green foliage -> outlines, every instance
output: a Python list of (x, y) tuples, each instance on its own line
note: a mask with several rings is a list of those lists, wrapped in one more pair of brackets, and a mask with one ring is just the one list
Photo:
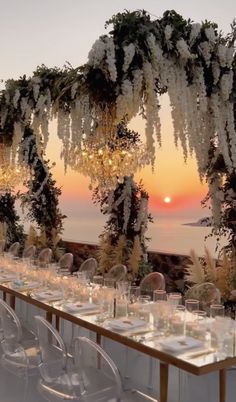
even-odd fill
[(138, 276), (137, 274), (136, 279), (136, 283), (139, 284), (144, 277), (150, 273), (153, 272), (153, 267), (151, 263), (149, 262), (147, 262), (142, 259), (139, 264)]
[(19, 242), (22, 246), (24, 243), (25, 237), (23, 225), (20, 224), (20, 218), (16, 210), (15, 206), (15, 202), (19, 195), (14, 195), (9, 192), (0, 195), (0, 222), (6, 224), (6, 247), (8, 247), (15, 242)]
[[(27, 193), (22, 195), (22, 204), (27, 206), (29, 211), (28, 216), (29, 220), (36, 223), (41, 230), (41, 232), (45, 232), (48, 247), (54, 248), (54, 244), (55, 236), (63, 232), (63, 220), (66, 216), (62, 214), (59, 208), (59, 197), (61, 194), (61, 189), (56, 187), (56, 181), (52, 178), (52, 174), (50, 171), (49, 161), (46, 161), (40, 158), (36, 150), (35, 137), (34, 139), (33, 131), (28, 127), (26, 127), (22, 144), (23, 160), (31, 167), (33, 174), (33, 178), (28, 183), (29, 189)], [(27, 148), (24, 148), (26, 142), (28, 143)]]

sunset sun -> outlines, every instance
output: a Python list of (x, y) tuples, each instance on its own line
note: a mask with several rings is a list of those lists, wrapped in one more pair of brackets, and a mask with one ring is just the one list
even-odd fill
[(172, 202), (172, 200), (169, 196), (165, 196), (167, 197), (164, 197), (163, 201), (168, 204)]

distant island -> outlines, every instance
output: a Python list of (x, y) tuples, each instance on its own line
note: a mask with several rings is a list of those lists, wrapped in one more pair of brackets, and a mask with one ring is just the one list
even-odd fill
[(212, 218), (210, 217), (206, 217), (202, 218), (195, 222), (185, 223), (181, 224), (184, 225), (190, 226), (203, 227), (208, 227), (212, 226)]

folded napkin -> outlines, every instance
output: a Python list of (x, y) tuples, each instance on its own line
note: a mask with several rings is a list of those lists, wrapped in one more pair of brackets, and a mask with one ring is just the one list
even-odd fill
[(80, 313), (88, 311), (97, 310), (98, 308), (99, 307), (95, 304), (91, 303), (73, 303), (68, 302), (64, 304), (62, 306), (64, 310), (73, 313)]
[(143, 320), (139, 319), (132, 319), (132, 320), (124, 318), (125, 319), (119, 319), (113, 320), (109, 322), (109, 326), (113, 329), (120, 330), (124, 330), (124, 331), (128, 330), (132, 330), (137, 328), (142, 327), (147, 325), (147, 322)]
[(201, 341), (191, 337), (183, 336), (179, 336), (177, 337), (170, 337), (162, 340), (158, 343), (162, 346), (162, 348), (171, 352), (180, 352), (180, 353), (190, 349), (203, 347), (204, 343)]
[(16, 275), (14, 274), (10, 274), (4, 273), (6, 274), (1, 274), (0, 277), (0, 283), (9, 282), (17, 279)]
[(35, 292), (33, 296), (33, 297), (39, 300), (51, 301), (58, 300), (62, 298), (62, 293), (59, 291), (53, 291), (47, 290), (49, 291)]
[(11, 285), (12, 289), (13, 289), (21, 291), (37, 288), (39, 285), (39, 283), (37, 282), (30, 282), (18, 281), (14, 281)]

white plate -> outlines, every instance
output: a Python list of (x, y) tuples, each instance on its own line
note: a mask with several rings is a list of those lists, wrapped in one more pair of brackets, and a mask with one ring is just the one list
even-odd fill
[(132, 319), (132, 320), (124, 318), (125, 319), (117, 319), (109, 322), (109, 327), (116, 330), (123, 331), (132, 330), (140, 327), (147, 326), (147, 322), (143, 320), (137, 319)]
[(204, 346), (203, 342), (194, 338), (185, 336), (180, 336), (176, 337), (171, 337), (164, 339), (160, 342), (160, 346), (161, 344), (162, 348), (171, 352), (181, 352), (192, 349), (196, 348), (200, 348)]
[(92, 303), (66, 303), (62, 305), (62, 306), (65, 311), (73, 313), (77, 313), (89, 311), (96, 310), (98, 309), (98, 306)]
[(17, 279), (16, 275), (10, 274), (4, 274), (0, 275), (0, 283), (9, 282), (13, 281)]
[(62, 298), (62, 293), (57, 291), (46, 291), (44, 292), (40, 292), (34, 293), (33, 297), (39, 300), (43, 300), (50, 301), (57, 300)]
[(13, 282), (11, 286), (13, 288), (11, 289), (22, 291), (30, 289), (34, 289), (38, 287), (39, 287), (39, 283), (37, 282), (23, 283), (18, 285), (18, 284)]

